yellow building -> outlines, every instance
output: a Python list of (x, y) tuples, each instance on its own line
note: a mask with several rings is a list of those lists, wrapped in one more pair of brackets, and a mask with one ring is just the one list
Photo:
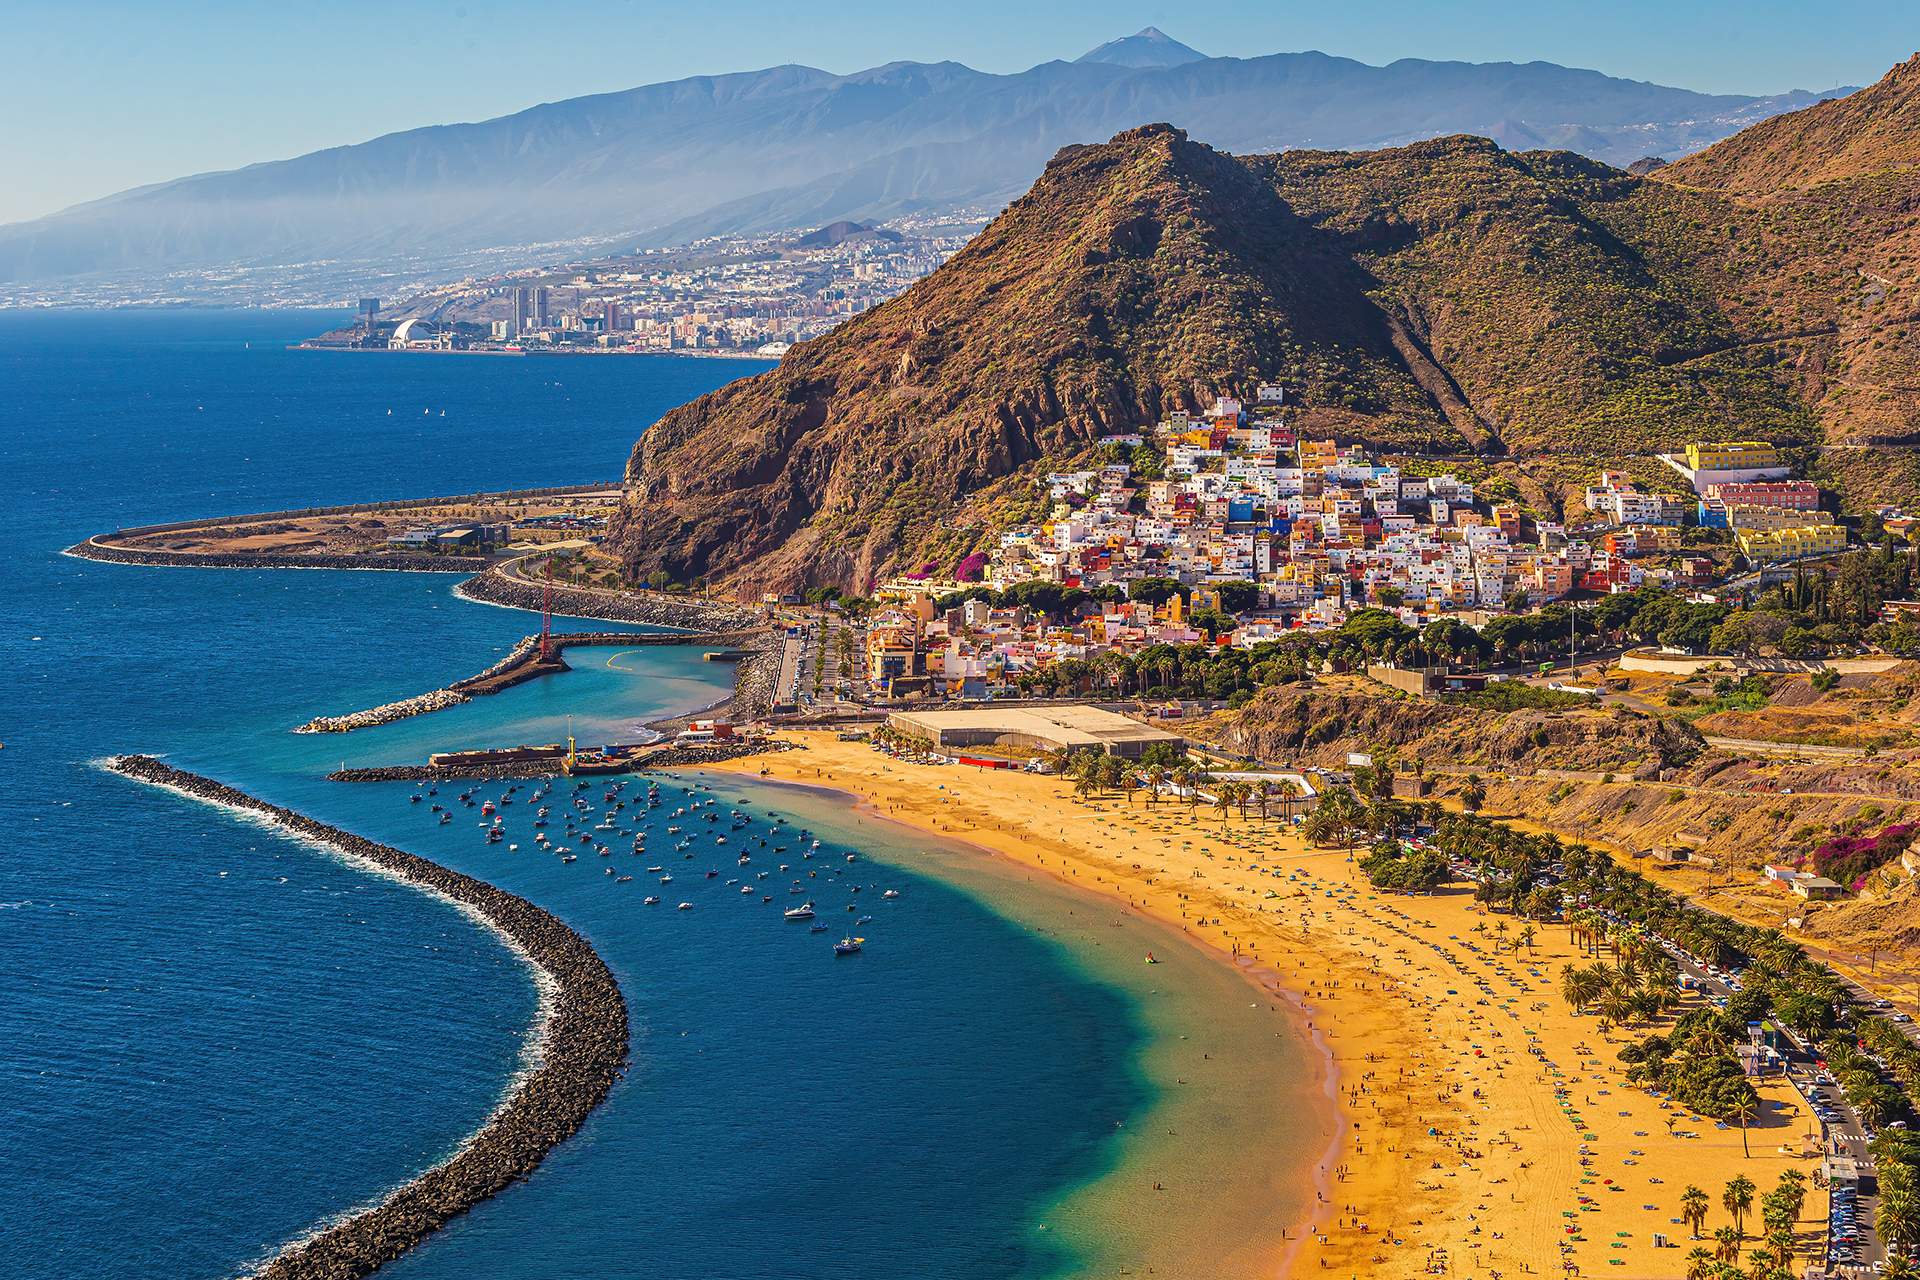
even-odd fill
[(1783, 465), (1776, 449), (1769, 442), (1755, 441), (1700, 443), (1689, 444), (1685, 450), (1689, 470), (1743, 470), (1777, 468)]
[(1748, 504), (1738, 504), (1727, 508), (1727, 525), (1735, 530), (1773, 531), (1817, 525), (1829, 525), (1833, 523), (1832, 514), (1822, 511), (1808, 511)]
[(1298, 444), (1301, 467), (1306, 470), (1322, 470), (1339, 464), (1340, 456), (1336, 440), (1321, 440), (1301, 439)]
[(1847, 545), (1847, 534), (1843, 527), (1830, 524), (1820, 524), (1774, 530), (1741, 530), (1736, 534), (1741, 551), (1752, 561), (1765, 562), (1831, 554), (1844, 551)]

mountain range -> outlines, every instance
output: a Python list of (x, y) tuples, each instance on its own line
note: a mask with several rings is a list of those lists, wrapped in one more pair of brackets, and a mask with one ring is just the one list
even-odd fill
[(1538, 62), (1482, 64), (1404, 60), (1381, 67), (1315, 52), (1210, 58), (1151, 28), (1069, 61), (1051, 61), (1013, 75), (986, 74), (955, 63), (893, 63), (844, 76), (800, 65), (696, 78), (550, 103), (483, 122), (414, 129), (288, 159), (137, 188), (0, 230), (0, 283), (14, 289), (111, 279), (138, 293), (191, 294), (194, 275), (325, 267), (342, 292), (387, 270), (436, 271), (446, 278), (551, 260), (561, 247), (627, 249), (727, 233), (752, 233), (968, 208), (991, 212), (1026, 188), (1058, 147), (1163, 121), (1228, 152), (1387, 147), (1460, 132), (1488, 137), (1511, 149), (1561, 148), (1619, 165), (1647, 155), (1682, 156), (1761, 119), (1810, 105), (1822, 96), (1800, 91), (1769, 97), (1702, 94)]
[(1765, 438), (1791, 448), (1850, 505), (1920, 499), (1920, 115), (1920, 54), (1856, 95), (1761, 123), (1695, 156), (1638, 176), (1570, 151), (1509, 151), (1484, 138), (1451, 136), (1373, 151), (1227, 155), (1164, 123), (1129, 129), (1100, 144), (1062, 148), (1034, 184), (949, 262), (898, 297), (789, 352), (778, 367), (675, 409), (639, 437), (609, 542), (636, 579), (714, 583), (744, 593), (820, 584), (860, 591), (893, 572), (952, 563), (1044, 509), (1044, 470), (1084, 463), (1104, 435), (1137, 430), (1171, 410), (1281, 382), (1297, 429), (1460, 468), (1551, 513), (1597, 469), (1702, 438)]

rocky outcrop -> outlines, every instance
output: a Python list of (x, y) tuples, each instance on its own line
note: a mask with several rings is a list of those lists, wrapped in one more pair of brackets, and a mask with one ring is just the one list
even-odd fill
[(538, 1063), (482, 1127), (451, 1157), (390, 1194), (382, 1202), (293, 1245), (253, 1274), (261, 1280), (358, 1280), (404, 1254), (449, 1221), (531, 1173), (554, 1147), (577, 1131), (625, 1068), (629, 1038), (627, 1011), (615, 977), (586, 940), (549, 913), (522, 898), (418, 856), (356, 836), (202, 776), (176, 769), (148, 756), (130, 756), (114, 760), (112, 768), (131, 778), (263, 818), (294, 835), (363, 861), (477, 912), (538, 968), (551, 986)]

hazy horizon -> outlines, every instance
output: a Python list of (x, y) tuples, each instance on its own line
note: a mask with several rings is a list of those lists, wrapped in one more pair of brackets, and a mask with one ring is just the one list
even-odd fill
[(524, 8), (483, 0), (404, 11), (351, 2), (325, 11), (257, 10), (224, 0), (198, 6), (203, 20), (186, 29), (175, 14), (103, 0), (64, 6), (33, 6), (10, 23), (23, 57), (1, 95), (17, 125), (0, 142), (9, 182), (0, 192), (0, 225), (22, 222), (134, 188), (197, 174), (236, 169), (422, 127), (492, 119), (552, 101), (698, 76), (801, 63), (842, 74), (897, 61), (960, 63), (1003, 75), (1080, 54), (1150, 24), (1211, 57), (1315, 51), (1380, 66), (1404, 58), (1477, 62), (1548, 62), (1702, 92), (1766, 95), (1870, 82), (1913, 51), (1903, 6), (1884, 0), (1839, 0), (1816, 15), (1777, 0), (1753, 4), (1713, 3), (1682, 14), (1644, 0), (1617, 5), (1605, 30), (1592, 31), (1589, 9), (1498, 0), (1443, 13), (1402, 0), (1380, 0), (1339, 13), (1205, 0), (1175, 11), (1160, 3), (1097, 4), (1071, 0), (1041, 12), (995, 0), (976, 6), (977, 21), (954, 25), (943, 8), (909, 12), (863, 0), (842, 7), (835, 23), (752, 0), (717, 42), (710, 20), (686, 7), (652, 3), (530, 20)]

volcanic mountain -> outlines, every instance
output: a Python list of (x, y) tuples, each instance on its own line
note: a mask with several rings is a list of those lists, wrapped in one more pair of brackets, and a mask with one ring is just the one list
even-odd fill
[[(1808, 455), (1863, 501), (1918, 487), (1905, 443), (1920, 434), (1920, 384), (1911, 329), (1920, 174), (1883, 165), (1913, 140), (1911, 71), (1903, 66), (1868, 92), (1880, 140), (1834, 131), (1822, 108), (1764, 125), (1764, 148), (1743, 135), (1643, 179), (1566, 152), (1509, 152), (1482, 138), (1450, 137), (1382, 151), (1230, 157), (1161, 124), (1059, 152), (1034, 186), (946, 265), (897, 298), (790, 352), (777, 368), (672, 411), (641, 438), (628, 467), (626, 500), (609, 542), (638, 578), (717, 582), (741, 591), (822, 583), (858, 590), (895, 571), (949, 564), (1042, 508), (1041, 474), (1091, 457), (1102, 436), (1139, 429), (1170, 409), (1280, 381), (1301, 431), (1491, 467), (1522, 486), (1701, 437), (1760, 437), (1825, 451)], [(1745, 172), (1744, 155), (1765, 153), (1824, 181), (1769, 198), (1697, 185), (1702, 176)]]

